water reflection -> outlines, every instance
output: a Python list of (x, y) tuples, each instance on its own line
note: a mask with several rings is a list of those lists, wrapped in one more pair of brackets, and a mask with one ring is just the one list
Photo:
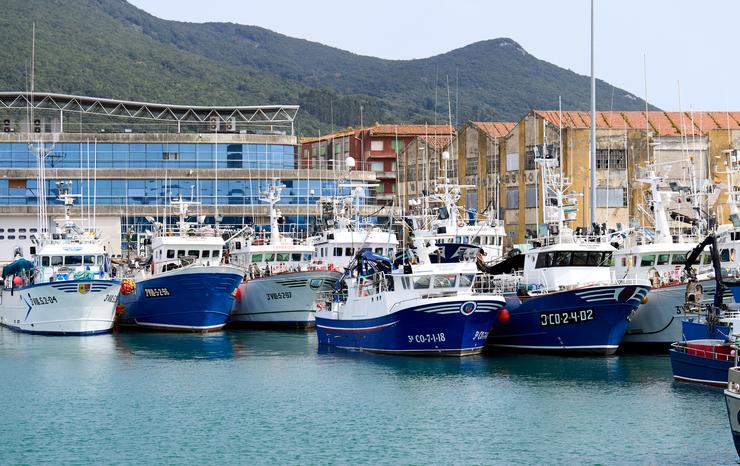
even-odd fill
[(202, 334), (196, 333), (159, 333), (137, 332), (124, 332), (114, 334), (115, 344), (118, 353), (123, 356), (168, 359), (203, 359), (207, 360), (218, 359), (229, 359), (239, 355), (241, 348), (235, 344), (227, 333), (222, 332)]
[(642, 384), (671, 383), (672, 377), (668, 355), (623, 355), (607, 357), (595, 356), (572, 356), (513, 353), (490, 353), (460, 358), (448, 357), (423, 357), (388, 355), (320, 346), (318, 350), (318, 356), (328, 362), (351, 365), (364, 364), (371, 364), (402, 377), (424, 377), (435, 378), (460, 376), (494, 378), (520, 383), (579, 385), (590, 383), (618, 386), (637, 383)]

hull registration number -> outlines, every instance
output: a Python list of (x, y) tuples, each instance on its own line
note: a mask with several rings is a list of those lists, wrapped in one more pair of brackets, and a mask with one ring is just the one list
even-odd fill
[(550, 326), (563, 325), (576, 324), (594, 320), (595, 316), (593, 310), (589, 309), (585, 310), (564, 312), (544, 313), (540, 313), (540, 326)]

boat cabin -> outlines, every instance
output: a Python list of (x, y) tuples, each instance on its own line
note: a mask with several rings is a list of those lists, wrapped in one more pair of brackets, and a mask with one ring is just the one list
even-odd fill
[(616, 251), (614, 247), (606, 243), (596, 242), (563, 242), (531, 249), (525, 253), (523, 276), (523, 283), (529, 290), (551, 290), (564, 289), (579, 285), (611, 281), (612, 254)]
[(221, 263), (223, 250), (225, 244), (222, 238), (215, 236), (160, 236), (152, 239), (152, 254), (149, 269), (155, 273), (166, 271), (193, 264), (202, 265), (217, 265)]
[(111, 270), (110, 258), (102, 245), (91, 243), (69, 244), (61, 244), (51, 243), (43, 246), (39, 252), (34, 256), (33, 261), (37, 272), (34, 280), (37, 284), (42, 282), (87, 279), (98, 279), (107, 276)]

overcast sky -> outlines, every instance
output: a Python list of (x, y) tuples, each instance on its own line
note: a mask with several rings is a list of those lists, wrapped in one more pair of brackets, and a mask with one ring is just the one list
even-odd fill
[[(424, 58), (458, 48), (477, 41), (501, 37), (513, 38), (534, 56), (581, 74), (590, 74), (589, 36), (590, 0), (530, 0), (526, 1), (442, 0), (375, 0), (367, 2), (328, 0), (301, 1), (199, 0), (128, 0), (133, 4), (161, 18), (194, 22), (226, 21), (259, 26), (294, 37), (307, 39), (361, 54), (390, 59)], [(646, 56), (648, 100), (665, 110), (679, 110), (679, 84), (681, 110), (740, 110), (740, 27), (740, 0), (596, 0), (596, 73), (598, 77), (641, 97), (645, 95), (643, 57)]]

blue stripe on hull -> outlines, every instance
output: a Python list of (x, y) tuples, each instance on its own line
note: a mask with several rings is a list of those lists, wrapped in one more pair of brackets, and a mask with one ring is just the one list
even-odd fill
[[(480, 310), (484, 305), (489, 308), (490, 312), (475, 312), (467, 316), (459, 312), (444, 314), (420, 311), (418, 307), (396, 312), (382, 317), (358, 320), (339, 320), (316, 317), (316, 326), (319, 344), (347, 348), (389, 353), (430, 355), (441, 354), (461, 355), (480, 353), (485, 343), (485, 338), (497, 314), (498, 309), (502, 307), (501, 303), (484, 302), (478, 305)], [(459, 308), (465, 301), (444, 303)]]
[(734, 366), (734, 360), (725, 361), (688, 354), (684, 352), (671, 349), (669, 352), (673, 374), (676, 379), (719, 386), (723, 386), (727, 384), (728, 380), (728, 370)]
[[(233, 305), (233, 292), (242, 279), (238, 274), (213, 273), (194, 273), (185, 275), (156, 276), (136, 283), (136, 291), (128, 296), (121, 294), (118, 302), (124, 306), (124, 312), (119, 318), (119, 324), (126, 326), (131, 325), (161, 330), (186, 331), (217, 330), (225, 325)], [(156, 289), (166, 289), (170, 296), (149, 297), (145, 295), (145, 288)]]
[[(495, 320), (487, 345), (534, 351), (555, 351), (590, 352), (611, 354), (616, 351), (627, 329), (629, 317), (638, 306), (649, 288), (632, 286), (608, 286), (559, 292), (522, 298), (515, 295), (506, 295), (506, 306), (510, 316), (508, 321)], [(544, 319), (543, 316), (551, 313), (560, 313), (557, 319)], [(582, 321), (581, 316), (594, 318)], [(572, 312), (578, 314), (574, 320)]]
[[(737, 398), (727, 394), (727, 391), (725, 391), (725, 398), (729, 421), (733, 439), (737, 454), (740, 456), (740, 432), (736, 431), (734, 427), (735, 425), (740, 424), (740, 411), (738, 408)], [(737, 422), (733, 422), (734, 419)]]
[(39, 335), (50, 336), (88, 336), (106, 334), (112, 332), (112, 329), (98, 330), (94, 331), (74, 332), (45, 331), (40, 331), (21, 329), (21, 328), (5, 324), (0, 324), (0, 325), (9, 329), (15, 332), (20, 333)]

